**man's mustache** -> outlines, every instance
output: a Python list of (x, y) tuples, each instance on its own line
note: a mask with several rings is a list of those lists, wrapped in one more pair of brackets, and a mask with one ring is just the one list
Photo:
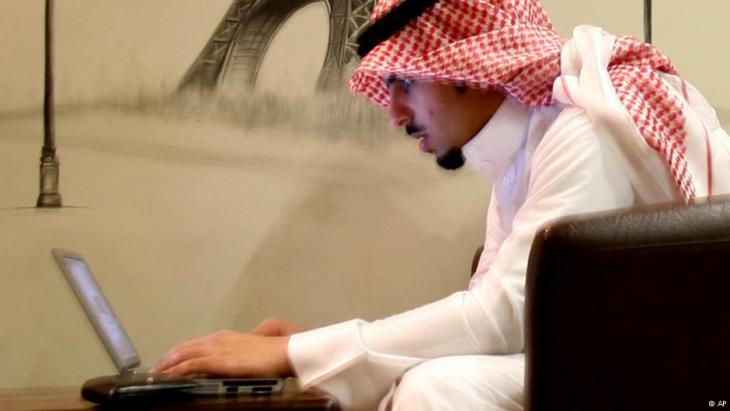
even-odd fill
[(405, 131), (408, 135), (412, 136), (417, 133), (421, 133), (423, 130), (422, 128), (409, 123), (408, 125), (407, 123), (405, 127)]

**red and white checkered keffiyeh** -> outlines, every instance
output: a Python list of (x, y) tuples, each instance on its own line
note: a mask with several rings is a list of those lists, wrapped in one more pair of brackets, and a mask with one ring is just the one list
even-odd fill
[[(500, 90), (529, 107), (552, 104), (556, 100), (579, 106), (573, 98), (579, 91), (566, 73), (566, 47), (579, 48), (573, 57), (601, 59), (585, 52), (582, 45), (562, 38), (557, 34), (538, 0), (443, 0), (436, 3), (394, 35), (371, 50), (362, 60), (349, 82), (351, 91), (366, 96), (379, 105), (389, 106), (389, 92), (382, 79), (389, 75), (426, 81), (463, 85), (474, 88)], [(689, 205), (699, 196), (710, 196), (712, 188), (709, 142), (701, 181), (691, 173), (686, 154), (685, 105), (664, 79), (663, 75), (676, 75), (676, 71), (669, 59), (655, 48), (632, 37), (611, 37), (603, 71), (607, 73), (608, 94), (617, 97), (639, 134), (648, 145), (659, 153), (670, 171), (672, 181)], [(375, 7), (370, 21), (376, 21), (399, 4), (400, 0), (380, 0)], [(688, 100), (686, 85), (682, 82), (683, 97)], [(587, 66), (585, 62), (578, 62), (579, 69)], [(597, 41), (609, 35), (604, 32)], [(599, 54), (606, 51), (592, 50)]]

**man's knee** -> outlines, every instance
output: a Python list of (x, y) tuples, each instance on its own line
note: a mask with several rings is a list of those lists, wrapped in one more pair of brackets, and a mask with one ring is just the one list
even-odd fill
[(471, 409), (488, 410), (522, 410), (524, 363), (524, 355), (516, 356), (464, 356), (440, 358), (424, 362), (405, 373), (399, 381), (391, 399), (393, 410), (467, 410)]

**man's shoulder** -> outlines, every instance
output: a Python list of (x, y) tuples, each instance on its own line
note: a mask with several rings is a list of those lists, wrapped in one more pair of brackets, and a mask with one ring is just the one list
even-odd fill
[(599, 143), (598, 138), (598, 132), (587, 113), (584, 109), (579, 107), (560, 104), (555, 104), (535, 109), (532, 120), (534, 127), (543, 128), (539, 134), (542, 135), (538, 147), (557, 144), (561, 145), (570, 144), (585, 144), (586, 142)]
[(534, 114), (535, 127), (544, 127), (539, 134), (539, 141), (534, 141), (531, 159), (534, 164), (548, 162), (552, 163), (568, 161), (584, 161), (589, 158), (598, 163), (607, 154), (599, 132), (584, 109), (575, 106), (555, 105), (537, 110)]
[(593, 125), (587, 113), (583, 108), (575, 106), (569, 106), (561, 104), (557, 104), (550, 107), (549, 115), (554, 118), (551, 124), (546, 131), (546, 135), (551, 135), (578, 134), (583, 135), (586, 129), (593, 129)]

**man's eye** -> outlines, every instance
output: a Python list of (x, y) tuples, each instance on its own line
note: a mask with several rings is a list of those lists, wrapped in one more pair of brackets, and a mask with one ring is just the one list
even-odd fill
[(399, 78), (393, 75), (392, 75), (385, 79), (384, 80), (385, 85), (389, 90), (392, 87), (396, 87), (402, 91), (406, 92), (410, 89), (413, 84), (414, 79), (404, 78)]

